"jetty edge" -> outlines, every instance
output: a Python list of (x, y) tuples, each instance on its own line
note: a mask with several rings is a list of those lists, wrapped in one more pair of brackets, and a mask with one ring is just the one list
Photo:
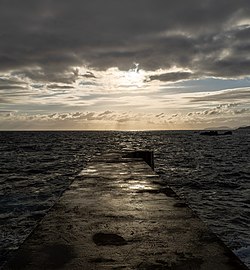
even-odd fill
[(14, 255), (5, 265), (3, 269), (84, 269), (88, 270), (101, 269), (134, 269), (157, 270), (161, 269), (182, 270), (196, 269), (207, 270), (235, 270), (248, 269), (239, 259), (197, 216), (177, 195), (171, 188), (166, 186), (153, 170), (153, 155), (151, 151), (138, 151), (130, 153), (107, 153), (93, 158), (86, 167), (73, 182), (25, 241)]

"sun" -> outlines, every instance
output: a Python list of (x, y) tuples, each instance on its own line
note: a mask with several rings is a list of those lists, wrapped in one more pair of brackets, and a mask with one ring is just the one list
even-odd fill
[(133, 87), (137, 87), (139, 88), (143, 86), (144, 85), (145, 77), (145, 71), (141, 69), (139, 69), (139, 65), (138, 63), (134, 63), (134, 68), (129, 69), (129, 70), (124, 72), (124, 76), (123, 76), (122, 80), (124, 84)]

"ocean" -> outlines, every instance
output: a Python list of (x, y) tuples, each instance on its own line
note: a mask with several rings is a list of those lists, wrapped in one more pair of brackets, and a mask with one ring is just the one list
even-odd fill
[(162, 182), (172, 187), (189, 205), (210, 228), (250, 267), (250, 130), (235, 130), (232, 136), (201, 136), (197, 131), (146, 131), (140, 132), (100, 131), (68, 131), (0, 132), (0, 267), (20, 245), (34, 228), (39, 221), (53, 205), (64, 191), (86, 165), (92, 157), (107, 152), (142, 149), (154, 151), (155, 159), (155, 171), (162, 177)]

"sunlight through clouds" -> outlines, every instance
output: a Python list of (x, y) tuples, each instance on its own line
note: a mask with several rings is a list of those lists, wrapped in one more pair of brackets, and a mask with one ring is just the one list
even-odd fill
[[(39, 124), (45, 129), (54, 126), (60, 129), (59, 122), (69, 129), (78, 129), (101, 128), (140, 128), (181, 129), (204, 128), (212, 124), (217, 126), (226, 121), (231, 127), (237, 126), (237, 122), (243, 125), (249, 125), (250, 93), (250, 61), (249, 54), (250, 34), (249, 5), (248, 1), (209, 1), (205, 4), (201, 1), (191, 0), (187, 3), (182, 1), (160, 1), (146, 0), (142, 2), (138, 0), (126, 1), (116, 4), (112, 1), (84, 1), (74, 0), (74, 4), (64, 0), (59, 2), (29, 1), (25, 4), (14, 0), (3, 4), (0, 11), (0, 32), (1, 36), (0, 51), (0, 129), (6, 129), (24, 128), (31, 129)], [(82, 125), (83, 118), (67, 117), (77, 112), (83, 115), (87, 112), (101, 113), (112, 111), (114, 115), (135, 114), (135, 119), (141, 119), (141, 127), (137, 126), (140, 121), (111, 120), (106, 118), (101, 120), (85, 119), (86, 123)], [(237, 108), (225, 109), (224, 104), (237, 104)], [(165, 117), (153, 117), (163, 113)], [(57, 118), (46, 116), (54, 114)]]

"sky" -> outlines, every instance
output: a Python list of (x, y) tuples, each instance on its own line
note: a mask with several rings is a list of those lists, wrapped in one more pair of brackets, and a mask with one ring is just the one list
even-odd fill
[(0, 0), (0, 130), (165, 130), (200, 129), (212, 127), (238, 127), (250, 124), (250, 0), (242, 0), (93, 0)]

